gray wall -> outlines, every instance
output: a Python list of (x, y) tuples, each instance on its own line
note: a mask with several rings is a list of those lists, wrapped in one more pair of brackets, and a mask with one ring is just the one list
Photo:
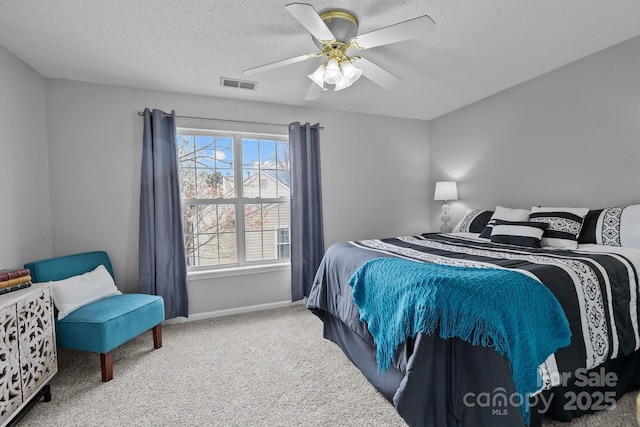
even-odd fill
[[(601, 207), (640, 202), (637, 188), (640, 153), (640, 38), (633, 39), (432, 121), (425, 122), (238, 101), (57, 80), (45, 79), (0, 47), (0, 125), (4, 132), (0, 147), (0, 194), (4, 208), (0, 216), (0, 268), (12, 267), (33, 259), (99, 248), (107, 250), (113, 259), (118, 283), (126, 291), (137, 290), (137, 250), (140, 144), (143, 123), (137, 113), (145, 107), (177, 110), (178, 114), (280, 123), (316, 121), (325, 127), (322, 136), (322, 155), (326, 245), (342, 240), (418, 233), (439, 227), (440, 202), (432, 202), (434, 182), (445, 179), (458, 180), (460, 201), (452, 203), (454, 223), (468, 207), (493, 208), (496, 204), (526, 208), (538, 204)], [(269, 273), (190, 281), (192, 314), (284, 301), (289, 298), (288, 270)]]
[[(137, 291), (139, 174), (141, 158), (142, 120), (136, 113), (146, 107), (175, 110), (178, 115), (207, 117), (288, 124), (293, 121), (319, 123), (325, 128), (321, 135), (321, 158), (326, 245), (342, 240), (418, 233), (426, 231), (429, 225), (428, 165), (429, 159), (428, 122), (318, 110), (76, 82), (46, 79), (46, 96), (50, 160), (53, 251), (56, 255), (102, 248), (109, 253), (113, 261), (117, 284), (125, 291)], [(203, 313), (290, 300), (289, 271), (277, 271), (272, 273), (219, 277), (214, 279), (190, 280), (190, 313)]]
[[(526, 208), (536, 205), (606, 207), (640, 202), (640, 38), (635, 38), (436, 119), (430, 122), (430, 165), (431, 193), (436, 181), (450, 179), (458, 181), (459, 201), (452, 203), (452, 222), (459, 220), (466, 208), (493, 208), (497, 205)], [(431, 208), (433, 226), (439, 226), (440, 202), (434, 202)]]
[(2, 47), (0, 47), (0, 203), (0, 269), (18, 267), (29, 261), (49, 257), (52, 251), (51, 216), (48, 179), (49, 175), (45, 99), (45, 79)]

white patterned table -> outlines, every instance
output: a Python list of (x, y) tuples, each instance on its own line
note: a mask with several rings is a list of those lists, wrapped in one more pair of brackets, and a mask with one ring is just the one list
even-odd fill
[(54, 313), (51, 295), (51, 287), (47, 284), (35, 284), (28, 288), (0, 295), (0, 425), (4, 426), (10, 423), (21, 411), (41, 397), (46, 401), (50, 400), (49, 381), (57, 371), (57, 359), (54, 323)]

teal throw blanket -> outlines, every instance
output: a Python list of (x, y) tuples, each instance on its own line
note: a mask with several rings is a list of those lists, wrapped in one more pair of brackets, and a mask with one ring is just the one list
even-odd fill
[(399, 345), (409, 337), (415, 337), (418, 333), (433, 334), (437, 329), (441, 338), (457, 337), (474, 345), (491, 346), (500, 354), (508, 357), (516, 390), (523, 398), (521, 408), (525, 422), (529, 423), (528, 396), (540, 389), (538, 367), (550, 354), (570, 343), (571, 334), (564, 311), (555, 297), (546, 287), (535, 279), (514, 270), (452, 266), (419, 262), (396, 258), (379, 258), (367, 262), (358, 269), (348, 282), (353, 288), (353, 299), (360, 311), (360, 320), (366, 323), (377, 347), (378, 371), (385, 372), (392, 362)]

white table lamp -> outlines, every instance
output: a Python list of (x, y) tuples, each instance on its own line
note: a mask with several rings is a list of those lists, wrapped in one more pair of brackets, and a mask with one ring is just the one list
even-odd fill
[(448, 214), (450, 208), (446, 201), (458, 200), (456, 181), (442, 181), (436, 183), (434, 200), (443, 201), (441, 220), (444, 222), (440, 229), (441, 232), (446, 233), (451, 232), (451, 227), (447, 224), (451, 218)]

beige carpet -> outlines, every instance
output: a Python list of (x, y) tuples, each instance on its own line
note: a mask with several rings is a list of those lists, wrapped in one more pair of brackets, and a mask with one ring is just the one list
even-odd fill
[[(400, 426), (405, 425), (392, 406), (374, 389), (334, 344), (322, 338), (321, 321), (299, 305), (286, 308), (165, 326), (162, 349), (153, 350), (150, 332), (126, 344), (114, 352), (114, 380), (108, 383), (100, 382), (99, 360), (98, 355), (59, 349), (59, 373), (51, 380), (52, 402), (36, 404), (20, 421), (19, 426), (295, 426)], [(621, 400), (616, 409), (577, 420), (569, 424), (546, 422), (544, 427), (635, 427), (635, 393)]]

